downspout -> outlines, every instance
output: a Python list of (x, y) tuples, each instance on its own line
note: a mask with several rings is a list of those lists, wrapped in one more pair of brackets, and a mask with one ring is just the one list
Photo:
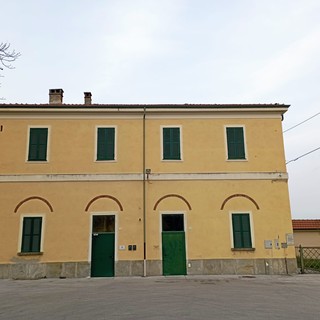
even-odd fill
[(143, 250), (144, 250), (143, 271), (143, 275), (145, 278), (147, 274), (146, 265), (146, 108), (144, 105), (143, 114), (143, 241), (144, 245)]

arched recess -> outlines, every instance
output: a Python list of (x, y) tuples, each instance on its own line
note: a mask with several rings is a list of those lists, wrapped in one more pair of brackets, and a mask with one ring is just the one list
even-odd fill
[(220, 210), (223, 210), (225, 205), (226, 205), (227, 202), (233, 198), (238, 197), (243, 197), (248, 199), (249, 200), (256, 206), (257, 210), (261, 209), (259, 207), (259, 206), (255, 200), (249, 196), (245, 194), (234, 194), (230, 196), (225, 199), (221, 206)]
[(166, 195), (160, 198), (155, 204), (153, 210), (156, 210), (157, 208), (157, 207), (161, 201), (167, 198), (172, 197), (176, 197), (180, 199), (188, 206), (189, 210), (192, 210), (191, 206), (187, 200), (182, 196), (177, 194), (170, 194)]
[(33, 200), (39, 200), (45, 203), (48, 207), (51, 212), (53, 212), (53, 208), (49, 201), (44, 198), (43, 198), (39, 196), (31, 196), (27, 198), (18, 203), (19, 204), (15, 207), (14, 212), (14, 213), (18, 213), (17, 212), (22, 205), (27, 202)]
[(85, 212), (87, 212), (92, 204), (96, 201), (103, 198), (107, 198), (112, 200), (118, 204), (120, 211), (123, 211), (123, 207), (119, 200), (116, 198), (112, 196), (108, 195), (101, 195), (97, 196), (90, 200), (87, 205), (85, 209)]

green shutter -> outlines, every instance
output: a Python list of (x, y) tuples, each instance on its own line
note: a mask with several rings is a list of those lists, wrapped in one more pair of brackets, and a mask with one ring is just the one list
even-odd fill
[(250, 219), (249, 214), (232, 214), (233, 237), (234, 241), (234, 248), (252, 248), (251, 236), (250, 223)]
[(241, 127), (231, 127), (227, 128), (227, 139), (228, 155), (228, 159), (245, 159), (244, 139), (244, 135), (243, 128)]
[(115, 128), (98, 128), (97, 152), (97, 159), (98, 161), (105, 160), (115, 160), (115, 151), (114, 153), (115, 147)]
[(163, 159), (170, 159), (171, 157), (171, 149), (170, 132), (170, 128), (163, 128)]
[(30, 129), (29, 140), (29, 146), (28, 161), (46, 161), (47, 159), (47, 147), (48, 133), (48, 129), (46, 128), (32, 128)]
[(32, 223), (31, 218), (24, 218), (23, 223), (23, 232), (22, 243), (22, 247), (21, 252), (29, 252), (31, 240), (31, 231), (32, 227), (31, 225)]
[(166, 160), (180, 160), (181, 158), (180, 145), (180, 128), (163, 128), (163, 159)]
[(38, 252), (40, 251), (41, 233), (42, 218), (34, 218), (33, 221), (33, 231), (32, 236), (33, 234), (31, 250), (33, 252)]
[(31, 218), (27, 217), (29, 218), (24, 218), (23, 223), (23, 228), (22, 243), (21, 252), (40, 252), (41, 236), (42, 222), (42, 218), (40, 217), (33, 217)]
[(242, 214), (242, 231), (243, 247), (246, 248), (251, 248), (252, 246), (251, 240), (251, 236), (250, 223), (249, 214)]
[(241, 236), (241, 226), (240, 215), (237, 215), (233, 214), (232, 216), (233, 230), (234, 248), (240, 248), (242, 247)]

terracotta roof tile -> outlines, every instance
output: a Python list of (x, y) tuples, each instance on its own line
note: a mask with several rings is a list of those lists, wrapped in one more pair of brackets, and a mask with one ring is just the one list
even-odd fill
[(294, 219), (292, 220), (293, 230), (320, 230), (320, 219)]

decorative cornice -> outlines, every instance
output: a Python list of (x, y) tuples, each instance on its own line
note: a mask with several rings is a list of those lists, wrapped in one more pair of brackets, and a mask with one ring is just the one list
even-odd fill
[[(4, 175), (0, 175), (0, 183), (31, 182), (83, 182), (106, 181), (143, 181), (143, 173), (129, 173), (121, 174), (26, 174)], [(154, 173), (148, 174), (147, 180), (154, 181), (175, 181), (204, 180), (273, 180), (288, 181), (288, 174), (285, 172), (234, 172), (236, 173), (228, 172), (217, 173)]]
[(38, 196), (31, 196), (23, 200), (18, 203), (14, 210), (14, 213), (17, 213), (20, 207), (25, 203), (32, 200), (39, 200), (43, 202), (47, 205), (51, 212), (53, 212), (53, 208), (49, 201), (46, 199), (42, 197)]
[(250, 200), (256, 207), (257, 210), (260, 210), (260, 208), (257, 202), (251, 197), (245, 194), (234, 194), (230, 196), (225, 199), (221, 206), (220, 210), (223, 210), (225, 205), (226, 205), (227, 202), (233, 198), (238, 197), (243, 197)]
[(117, 204), (119, 207), (120, 211), (123, 211), (123, 207), (121, 203), (116, 197), (109, 195), (101, 195), (97, 196), (90, 200), (87, 205), (85, 209), (85, 212), (87, 212), (92, 204), (96, 201), (100, 199), (106, 199), (104, 198), (110, 199), (117, 203)]
[(289, 108), (291, 105), (275, 103), (237, 104), (196, 104), (192, 103), (176, 104), (113, 104), (92, 104), (88, 105), (80, 104), (56, 104), (52, 103), (48, 104), (22, 104), (17, 103), (15, 104), (5, 103), (0, 105), (0, 109), (47, 109), (45, 110), (53, 109), (57, 110), (58, 109), (62, 110), (71, 109), (77, 110), (100, 109), (115, 109), (120, 110), (124, 109), (131, 110), (146, 110), (179, 109), (194, 109), (198, 110), (207, 109), (254, 109), (258, 108), (262, 109), (269, 108), (267, 109)]
[(60, 105), (43, 104), (39, 105), (25, 104), (0, 104), (0, 113), (2, 118), (80, 118), (84, 117), (92, 119), (108, 117), (117, 118), (122, 118), (126, 117), (142, 119), (145, 114), (147, 118), (170, 117), (178, 117), (183, 118), (192, 116), (197, 118), (234, 117), (275, 117), (281, 115), (287, 111), (290, 105), (280, 104), (165, 104), (143, 105), (136, 104), (130, 105), (118, 104), (120, 105), (92, 105), (88, 106), (84, 105), (68, 105), (64, 104)]

